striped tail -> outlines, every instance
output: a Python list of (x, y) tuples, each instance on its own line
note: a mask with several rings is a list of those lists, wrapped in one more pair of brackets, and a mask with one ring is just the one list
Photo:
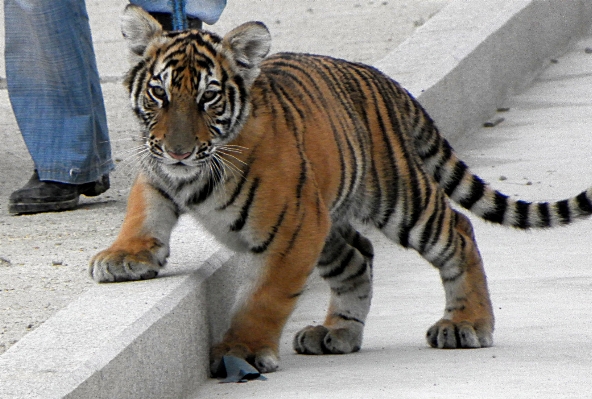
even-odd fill
[(493, 189), (479, 177), (473, 174), (464, 162), (457, 157), (447, 140), (442, 137), (430, 118), (424, 113), (422, 123), (414, 130), (414, 142), (427, 170), (435, 179), (453, 201), (485, 220), (498, 224), (515, 227), (520, 229), (539, 228), (545, 228), (571, 224), (574, 220), (589, 217), (592, 213), (592, 187), (574, 197), (555, 202), (530, 202), (512, 199), (508, 196)]

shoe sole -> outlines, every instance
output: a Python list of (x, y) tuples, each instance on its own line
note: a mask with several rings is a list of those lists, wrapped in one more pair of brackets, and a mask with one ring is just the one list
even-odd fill
[(77, 197), (71, 200), (56, 202), (49, 202), (27, 203), (19, 202), (21, 203), (9, 203), (9, 208), (8, 210), (10, 214), (29, 214), (49, 212), (56, 212), (70, 210), (74, 209), (78, 205), (79, 199)]
[(87, 197), (92, 197), (97, 196), (107, 191), (110, 187), (109, 175), (104, 175), (98, 181), (87, 183), (80, 185), (79, 192), (81, 195), (85, 195)]

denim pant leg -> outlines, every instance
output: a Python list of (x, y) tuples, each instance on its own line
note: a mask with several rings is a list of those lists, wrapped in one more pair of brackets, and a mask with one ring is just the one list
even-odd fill
[(32, 157), (41, 179), (69, 183), (83, 183), (97, 180), (113, 168), (106, 116), (92, 42), (90, 28), (84, 0), (5, 0), (5, 56), (8, 91), (14, 113), (27, 147)]
[[(219, 18), (226, 5), (226, 0), (183, 0), (185, 3), (185, 10), (188, 15), (199, 19), (207, 24), (211, 25), (215, 23)], [(172, 12), (172, 0), (130, 0), (131, 3), (139, 6), (150, 12)]]

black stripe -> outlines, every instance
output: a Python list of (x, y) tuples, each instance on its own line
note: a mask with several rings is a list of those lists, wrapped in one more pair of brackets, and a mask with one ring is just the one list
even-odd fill
[[(456, 242), (457, 233), (455, 228), (458, 215), (454, 214), (452, 219), (450, 223), (446, 224), (442, 223), (442, 229), (447, 228), (447, 232), (445, 245), (437, 256), (437, 260), (433, 263), (438, 267), (442, 267), (451, 259), (456, 255)], [(441, 241), (443, 235), (439, 234), (437, 242), (436, 240), (434, 243)]]
[(381, 186), (380, 177), (377, 168), (376, 160), (374, 156), (375, 150), (374, 136), (371, 133), (371, 122), (367, 111), (371, 102), (368, 98), (362, 86), (362, 82), (366, 85), (371, 97), (375, 99), (375, 91), (369, 84), (365, 78), (364, 74), (365, 70), (361, 71), (357, 70), (356, 79), (350, 79), (344, 84), (356, 97), (354, 106), (356, 111), (356, 115), (361, 118), (364, 125), (368, 133), (366, 137), (368, 145), (367, 151), (364, 151), (363, 157), (369, 162), (369, 176), (366, 176), (366, 185), (370, 187), (369, 193), (373, 195), (367, 201), (370, 212), (367, 216), (370, 220), (374, 220), (381, 211), (381, 194), (383, 190)]
[[(376, 87), (370, 83), (373, 77), (369, 75), (367, 84), (370, 86), (374, 108), (376, 111), (376, 120), (379, 126), (379, 130), (384, 144), (382, 148), (386, 149), (387, 165), (385, 172), (391, 174), (390, 178), (385, 178), (387, 185), (382, 191), (382, 208), (384, 209), (381, 220), (377, 221), (376, 226), (381, 229), (386, 225), (395, 211), (398, 200), (398, 189), (397, 184), (399, 168), (397, 157), (390, 139), (395, 135), (389, 135), (389, 132), (393, 133), (391, 129), (387, 130), (383, 116), (380, 111), (379, 98), (375, 96)], [(380, 100), (387, 101), (383, 97)]]
[(326, 279), (335, 277), (342, 274), (353, 258), (356, 250), (353, 248), (349, 247), (348, 251), (343, 258), (337, 267), (332, 269), (325, 273), (321, 273), (321, 277)]
[(146, 60), (142, 60), (133, 67), (127, 74), (125, 80), (126, 86), (129, 93), (131, 93), (135, 82), (137, 74), (144, 68), (146, 64)]
[(305, 216), (304, 211), (301, 215), (299, 223), (297, 227), (294, 231), (291, 238), (290, 237), (287, 248), (282, 253), (282, 257), (286, 256), (291, 252), (302, 229), (304, 216)]
[[(434, 134), (430, 143), (426, 143), (427, 147), (424, 149), (423, 153), (424, 154), (420, 153), (421, 158), (424, 160), (431, 158), (439, 153), (441, 148), (441, 142), (438, 136)], [(420, 134), (423, 136), (427, 126), (423, 126)], [(432, 128), (434, 127), (429, 127)]]
[(408, 246), (409, 234), (411, 230), (417, 223), (425, 209), (425, 198), (430, 198), (432, 189), (426, 181), (426, 175), (418, 173), (419, 169), (415, 164), (414, 159), (410, 159), (407, 152), (403, 152), (408, 164), (408, 172), (410, 181), (411, 197), (411, 209), (406, 209), (405, 215), (410, 215), (404, 228), (401, 230), (399, 238), (403, 244), (404, 248)]
[[(297, 198), (301, 198), (302, 189), (307, 178), (306, 161), (302, 147), (302, 139), (297, 134), (297, 126), (289, 107), (288, 104), (299, 113), (301, 120), (305, 117), (303, 111), (292, 100), (288, 93), (278, 84), (281, 82), (291, 86), (297, 86), (308, 95), (312, 99), (321, 103), (321, 109), (328, 109), (328, 105), (322, 95), (314, 96), (307, 86), (303, 85), (300, 78), (289, 71), (291, 69), (301, 73), (311, 84), (315, 89), (318, 94), (321, 90), (312, 76), (311, 70), (305, 70), (302, 66), (305, 61), (313, 65), (314, 71), (323, 78), (330, 78), (321, 70), (317, 59), (302, 59), (292, 54), (281, 54), (282, 59), (275, 58), (268, 63), (266, 72), (275, 77), (276, 81), (270, 81), (269, 85), (279, 101), (287, 123), (295, 133), (299, 152), (301, 159), (301, 170), (298, 184), (296, 188), (296, 194)], [(345, 130), (342, 123), (340, 130), (335, 126), (335, 122), (329, 114), (329, 122), (334, 133), (335, 137), (335, 141), (340, 155), (341, 177), (335, 202), (340, 200), (345, 189), (345, 180), (347, 166), (343, 153), (343, 147), (335, 133)], [(295, 64), (289, 63), (295, 59), (299, 63)], [(331, 79), (322, 79), (326, 82)], [(348, 140), (347, 144), (351, 145)], [(355, 178), (355, 170), (353, 174)]]
[[(175, 186), (174, 190), (176, 195), (177, 195), (187, 187), (193, 185), (197, 182), (202, 179), (202, 175), (197, 175), (189, 179), (180, 182)], [(157, 148), (161, 155), (164, 152), (162, 148), (158, 144), (153, 147)], [(163, 173), (162, 176), (163, 179), (167, 179), (168, 175)], [(212, 178), (212, 176), (209, 177)]]
[(592, 214), (592, 204), (588, 197), (586, 192), (581, 192), (576, 198), (577, 203), (579, 208), (584, 214), (588, 215)]
[(438, 216), (436, 224), (435, 223), (436, 229), (432, 233), (431, 238), (426, 249), (429, 245), (430, 248), (437, 244), (440, 239), (440, 236), (445, 226), (444, 222), (446, 215), (446, 204), (440, 199), (439, 205), (435, 212)]
[(364, 325), (364, 322), (357, 318), (340, 313), (333, 313), (332, 316), (337, 317), (344, 320), (349, 321), (353, 321), (361, 324)]
[(476, 176), (473, 176), (470, 192), (468, 197), (461, 198), (459, 201), (459, 204), (466, 209), (470, 209), (473, 205), (481, 199), (485, 193), (485, 183), (481, 179)]
[[(352, 244), (364, 257), (369, 258), (373, 258), (374, 254), (371, 242), (357, 231), (354, 230), (355, 234), (352, 240)], [(370, 252), (366, 251), (364, 247), (367, 244), (363, 240), (367, 241), (370, 246)]]
[[(235, 112), (237, 107), (237, 91), (235, 86), (229, 84), (225, 84), (222, 89), (226, 94), (226, 101), (224, 111), (226, 111), (226, 107), (230, 107), (230, 114), (232, 118), (235, 118)], [(241, 101), (238, 106), (244, 106), (244, 102)]]
[(441, 156), (435, 169), (433, 173), (434, 180), (439, 183), (441, 178), (442, 168), (447, 161), (451, 158), (452, 154), (452, 149), (449, 143), (445, 139), (442, 143), (441, 153), (440, 151)]
[[(432, 234), (434, 225), (442, 212), (440, 208), (441, 203), (439, 200), (436, 205), (434, 210), (427, 221), (424, 226), (423, 232), (422, 232), (418, 249), (417, 249), (420, 254), (423, 254)], [(436, 229), (442, 228), (440, 226), (436, 226)]]
[[(456, 233), (456, 232), (452, 226), (456, 223), (452, 223), (450, 231), (449, 240), (447, 244), (446, 251), (450, 249), (450, 253), (440, 260), (440, 267), (444, 267), (446, 264), (457, 256), (457, 251), (459, 244), (458, 242), (460, 241), (460, 247), (463, 248), (466, 246), (465, 238), (461, 235)], [(451, 279), (457, 278), (456, 275), (450, 278)], [(465, 272), (461, 269), (461, 273)], [(443, 254), (446, 252), (444, 251), (441, 253)], [(462, 259), (458, 260), (462, 262)], [(443, 281), (447, 281), (444, 278)], [(462, 256), (463, 251), (461, 251)]]
[[(245, 86), (244, 79), (239, 75), (235, 75), (233, 79), (235, 85), (238, 89), (239, 93), (240, 108), (238, 113), (235, 119), (237, 121), (241, 121), (246, 118), (245, 113), (248, 108), (247, 105), (249, 98), (249, 94)], [(234, 113), (234, 107), (233, 109), (233, 115)]]
[[(297, 128), (294, 118), (287, 105), (288, 104), (298, 113), (301, 121), (305, 118), (303, 111), (293, 102), (289, 92), (288, 92), (282, 87), (278, 85), (276, 94), (278, 99), (282, 105), (283, 111), (286, 116), (294, 136), (301, 161), (300, 164), (300, 173), (296, 190), (296, 197), (298, 206), (300, 206), (303, 188), (307, 178), (307, 165), (306, 158), (303, 147), (301, 129)], [(281, 97), (279, 93), (279, 92), (281, 92)]]
[[(416, 167), (414, 160), (410, 159), (408, 161), (411, 195), (411, 204), (412, 208), (406, 212), (410, 217), (404, 230), (408, 235), (410, 231), (417, 223), (421, 217), (426, 207), (425, 198), (430, 198), (432, 190), (428, 183), (426, 181), (426, 175), (422, 173), (417, 173), (420, 169)], [(407, 159), (407, 155), (405, 152), (404, 154)], [(408, 237), (404, 239), (408, 241)]]
[(316, 210), (317, 226), (320, 225), (321, 221), (322, 213), (322, 206), (325, 206), (322, 203), (320, 190), (316, 190), (316, 195), (315, 204)]
[(538, 203), (537, 207), (538, 209), (539, 216), (541, 220), (541, 224), (540, 227), (549, 227), (551, 223), (550, 211), (548, 203)]
[[(219, 210), (223, 210), (234, 203), (242, 191), (242, 189), (244, 185), (247, 180), (246, 178), (242, 177), (239, 182), (236, 186), (234, 191), (229, 200), (224, 204), (217, 209)], [(244, 175), (247, 175), (249, 171), (249, 167), (244, 171)]]
[[(348, 70), (346, 73), (341, 66), (336, 60), (329, 57), (321, 57), (316, 59), (319, 60), (317, 72), (325, 78), (325, 82), (336, 95), (344, 101), (351, 96), (343, 87), (342, 82), (348, 79), (351, 75)], [(351, 194), (351, 190), (358, 178), (357, 164), (359, 160), (356, 157), (354, 146), (351, 141), (350, 132), (345, 127), (341, 117), (337, 119), (341, 129), (335, 129), (333, 126), (333, 131), (336, 143), (339, 143), (340, 139), (344, 140), (351, 156), (351, 161), (350, 165), (351, 173), (348, 186), (340, 185), (341, 189), (335, 201), (345, 200)], [(344, 103), (342, 109), (348, 116), (350, 121), (353, 122), (357, 119), (348, 103)], [(339, 145), (341, 155), (343, 158), (343, 150), (341, 145)], [(360, 137), (358, 137), (358, 144), (362, 143)], [(342, 76), (335, 76), (338, 72)], [(353, 133), (360, 133), (355, 131)], [(341, 134), (338, 138), (339, 132)], [(355, 128), (355, 125), (351, 128)]]
[[(216, 56), (217, 52), (214, 46), (211, 42), (217, 43), (221, 40), (218, 37), (210, 34), (207, 35), (207, 39), (205, 41), (202, 33), (195, 33), (191, 32), (190, 34), (185, 37), (180, 37), (176, 40), (181, 41), (187, 40), (194, 41), (200, 46), (205, 48), (209, 51), (212, 56)], [(199, 53), (202, 54), (201, 49), (198, 48)]]
[[(295, 84), (299, 86), (302, 91), (307, 94), (308, 97), (312, 99), (318, 97), (310, 89), (312, 86), (318, 94), (320, 90), (314, 79), (312, 79), (310, 71), (304, 69), (301, 63), (295, 64), (286, 60), (278, 59), (273, 59), (272, 63), (267, 64), (266, 73), (273, 75), (291, 78)], [(291, 69), (300, 73), (302, 77), (297, 76), (294, 74), (288, 74), (286, 69)], [(306, 78), (309, 83), (308, 85), (302, 84), (302, 78)]]
[(280, 227), (284, 219), (287, 212), (287, 205), (285, 205), (282, 211), (279, 215), (278, 219), (272, 228), (270, 233), (266, 241), (259, 245), (251, 248), (251, 251), (258, 254), (266, 251), (275, 238)]
[(516, 223), (517, 227), (522, 228), (520, 229), (525, 229), (530, 227), (529, 216), (529, 209), (530, 203), (520, 200), (517, 201), (515, 206), (516, 208), (517, 218)]
[(199, 192), (197, 192), (188, 200), (187, 205), (198, 205), (204, 202), (212, 194), (215, 189), (216, 185), (218, 184), (218, 180), (212, 177), (210, 177), (206, 183)]
[[(167, 60), (163, 68), (162, 69), (164, 70), (172, 67), (176, 67), (179, 63), (180, 61), (177, 59), (173, 58)], [(175, 55), (173, 54), (169, 54), (169, 56)], [(182, 51), (181, 54), (183, 54)], [(159, 77), (160, 79), (160, 76)]]
[(239, 214), (239, 218), (232, 223), (230, 227), (230, 231), (236, 232), (241, 230), (244, 226), (246, 222), (249, 212), (250, 208), (252, 204), (257, 190), (260, 182), (260, 178), (255, 178), (249, 190), (248, 196)]
[(463, 179), (468, 168), (462, 161), (458, 161), (455, 165), (451, 174), (447, 179), (444, 189), (447, 195), (451, 196)]
[(459, 269), (458, 273), (452, 276), (444, 278), (443, 276), (442, 281), (444, 283), (448, 283), (453, 282), (463, 275), (465, 272), (465, 270), (463, 269)]
[(345, 250), (347, 244), (342, 238), (339, 233), (333, 231), (329, 237), (327, 238), (323, 249), (320, 257), (318, 261), (318, 266), (326, 266), (330, 264), (336, 260)]
[(504, 215), (505, 215), (507, 207), (507, 199), (509, 197), (496, 191), (494, 199), (494, 209), (488, 212), (483, 215), (483, 219), (494, 223), (503, 224)]
[(344, 281), (345, 282), (354, 280), (359, 277), (360, 277), (365, 274), (368, 268), (368, 264), (365, 260), (361, 265), (359, 269), (351, 275), (347, 277)]
[[(396, 178), (389, 179), (385, 178), (381, 179), (378, 169), (382, 163), (376, 159), (375, 148), (378, 148), (375, 142), (372, 134), (368, 134), (368, 141), (369, 145), (367, 157), (370, 161), (371, 179), (367, 184), (373, 187), (371, 200), (368, 200), (370, 212), (368, 218), (374, 221), (379, 228), (384, 227), (395, 208), (396, 196), (397, 190), (395, 184), (388, 184), (389, 181), (394, 182)], [(364, 105), (359, 107), (358, 113), (363, 116), (364, 123), (369, 133), (371, 132), (369, 119), (366, 110), (373, 109), (379, 125), (379, 129), (382, 134), (382, 138), (385, 144), (382, 148), (387, 148), (390, 168), (386, 168), (383, 172), (387, 174), (393, 174), (396, 169), (396, 165), (392, 155), (391, 147), (386, 134), (383, 120), (378, 110), (380, 109), (377, 96), (376, 83), (372, 76), (365, 76), (371, 73), (366, 68), (358, 71), (356, 82), (363, 82), (367, 93), (364, 93), (364, 89), (360, 85), (358, 90), (361, 94)], [(369, 98), (364, 95), (368, 94)], [(377, 219), (381, 217), (380, 221)]]
[(402, 247), (407, 248), (409, 247), (409, 235), (411, 228), (407, 225), (403, 226), (402, 226), (399, 232), (399, 236), (398, 237), (399, 243)]
[(303, 291), (298, 292), (293, 294), (288, 295), (289, 300), (290, 299), (294, 299), (300, 297), (303, 293)]
[(560, 218), (560, 223), (563, 224), (568, 224), (570, 221), (570, 212), (568, 200), (563, 200), (556, 203), (556, 209)]

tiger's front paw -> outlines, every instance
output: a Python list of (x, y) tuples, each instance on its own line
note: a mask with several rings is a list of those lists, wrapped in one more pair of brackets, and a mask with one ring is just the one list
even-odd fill
[(233, 356), (244, 359), (253, 366), (261, 373), (268, 373), (276, 371), (279, 366), (279, 356), (276, 350), (269, 347), (265, 347), (255, 350), (248, 349), (247, 345), (238, 343), (230, 344), (222, 342), (212, 348), (210, 359), (210, 368), (212, 377), (224, 377), (221, 365), (224, 356)]
[(493, 346), (493, 329), (490, 322), (476, 322), (472, 323), (467, 321), (453, 322), (449, 320), (441, 319), (427, 331), (426, 338), (431, 347), (442, 349), (469, 348), (481, 348)]
[(293, 347), (296, 352), (300, 354), (312, 354), (316, 355), (327, 354), (342, 354), (355, 352), (360, 349), (362, 340), (362, 333), (361, 329), (349, 328), (337, 328), (331, 329), (321, 325), (315, 326), (308, 326), (298, 332), (295, 336), (293, 342)]
[(116, 249), (110, 248), (100, 252), (91, 259), (89, 267), (89, 274), (95, 281), (100, 283), (107, 282), (116, 282), (151, 279), (156, 277), (159, 271), (164, 265), (168, 256), (168, 248), (158, 240), (153, 239), (143, 240), (139, 249), (137, 244), (133, 250), (121, 249), (118, 246)]

